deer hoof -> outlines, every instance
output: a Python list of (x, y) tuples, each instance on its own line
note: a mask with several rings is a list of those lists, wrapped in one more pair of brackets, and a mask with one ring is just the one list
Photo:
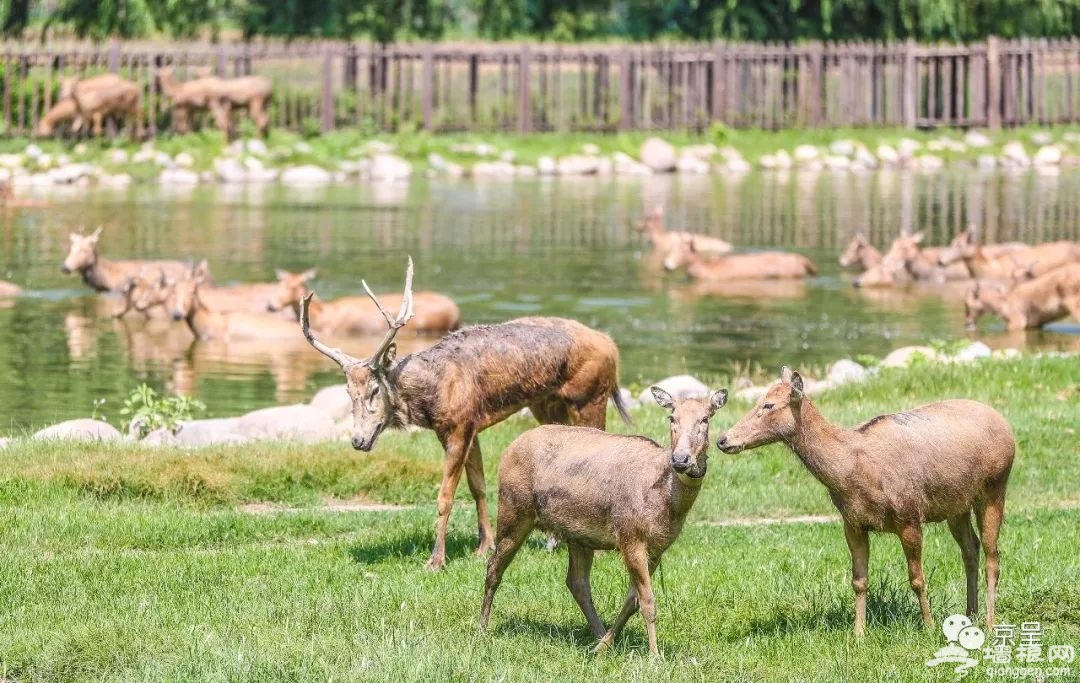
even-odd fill
[(611, 641), (608, 636), (603, 637), (593, 649), (593, 654), (598, 656), (603, 654), (607, 650), (608, 650), (611, 644)]
[(445, 558), (440, 556), (432, 556), (428, 561), (425, 567), (428, 571), (439, 571), (443, 569), (445, 564)]

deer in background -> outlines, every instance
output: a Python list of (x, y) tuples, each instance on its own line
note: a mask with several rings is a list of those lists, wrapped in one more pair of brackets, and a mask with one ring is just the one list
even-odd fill
[(78, 107), (75, 101), (69, 94), (60, 98), (40, 119), (35, 129), (35, 135), (39, 137), (48, 137), (52, 135), (59, 124), (70, 121), (70, 130), (72, 134), (78, 133), (85, 123), (79, 113)]
[(838, 260), (841, 267), (847, 268), (858, 265), (864, 272), (880, 263), (882, 259), (882, 253), (871, 244), (863, 232), (856, 232), (845, 248)]
[[(650, 653), (658, 655), (655, 600), (650, 580), (664, 553), (677, 538), (701, 488), (706, 473), (710, 417), (727, 402), (727, 390), (714, 391), (707, 399), (675, 400), (659, 387), (651, 388), (655, 400), (670, 412), (670, 447), (665, 448), (645, 437), (612, 434), (585, 427), (550, 425), (533, 428), (517, 438), (504, 452), (499, 467), (498, 530), (494, 552), (488, 562), (480, 626), (486, 630), (495, 593), (508, 566), (533, 529), (539, 528), (566, 542), (569, 558), (566, 584), (599, 642), (594, 650), (598, 654), (611, 646), (630, 617), (640, 608), (646, 624)], [(591, 594), (590, 576), (594, 551), (618, 549), (632, 581), (622, 608), (611, 629), (606, 631), (596, 613)]]
[(703, 255), (716, 256), (727, 254), (733, 250), (733, 246), (727, 241), (711, 236), (683, 231), (667, 231), (664, 226), (663, 219), (663, 207), (658, 205), (638, 223), (638, 232), (646, 233), (655, 252), (662, 254), (667, 254), (682, 240), (688, 237), (692, 239), (696, 250)]
[(438, 517), (435, 546), (427, 566), (432, 570), (444, 567), (446, 534), (456, 488), (464, 472), (477, 509), (479, 543), (476, 554), (484, 554), (493, 546), (478, 433), (527, 407), (540, 423), (580, 424), (604, 430), (609, 398), (625, 421), (630, 421), (618, 389), (618, 350), (611, 338), (570, 319), (527, 317), (499, 324), (468, 327), (450, 334), (427, 350), (397, 358), (395, 336), (414, 315), (412, 262), (409, 258), (402, 304), (396, 316), (386, 309), (363, 280), (362, 285), (384, 317), (389, 329), (375, 351), (369, 358), (357, 358), (321, 342), (311, 331), (310, 316), (311, 292), (303, 299), (299, 316), (301, 329), (310, 345), (342, 367), (353, 408), (354, 432), (351, 441), (354, 449), (370, 452), (384, 429), (396, 429), (411, 425), (433, 430), (445, 450), (444, 473), (438, 496)]
[[(199, 299), (208, 309), (220, 313), (238, 313), (243, 312), (257, 314), (266, 312), (267, 305), (277, 290), (277, 285), (272, 283), (242, 283), (220, 287), (213, 287), (203, 284), (199, 288)], [(130, 310), (146, 313), (160, 306), (164, 307), (176, 280), (160, 269), (153, 273), (144, 268), (137, 276), (132, 278), (127, 294), (125, 304), (115, 315), (121, 317)], [(208, 262), (204, 259), (191, 267), (184, 277), (189, 278), (201, 272), (204, 283), (209, 273)]]
[(102, 227), (98, 227), (90, 236), (72, 232), (69, 236), (71, 246), (60, 270), (66, 274), (79, 273), (87, 285), (99, 292), (123, 292), (130, 284), (129, 280), (140, 273), (143, 269), (160, 269), (170, 276), (179, 277), (189, 270), (189, 266), (183, 262), (174, 260), (135, 260), (115, 261), (99, 256), (98, 249), (99, 238), (102, 232)]
[(1004, 513), (1005, 492), (1016, 449), (1015, 439), (1007, 421), (988, 405), (968, 400), (950, 400), (929, 404), (905, 412), (880, 416), (850, 430), (829, 423), (805, 395), (801, 375), (784, 368), (781, 377), (742, 419), (717, 439), (717, 447), (729, 455), (780, 441), (787, 445), (826, 489), (840, 513), (852, 561), (852, 584), (855, 594), (855, 634), (861, 636), (865, 630), (870, 530), (898, 534), (907, 560), (910, 585), (918, 598), (924, 623), (933, 624), (922, 566), (922, 524), (945, 521), (960, 547), (967, 580), (967, 615), (974, 620), (978, 611), (979, 538), (970, 524), (973, 511), (978, 523), (985, 556), (987, 627), (994, 625), (996, 592), (999, 570), (998, 536)]
[[(323, 301), (313, 298), (310, 303), (310, 310), (317, 322), (316, 331), (332, 335), (377, 334), (385, 329), (385, 318), (369, 297), (356, 296)], [(414, 315), (407, 324), (407, 329), (417, 333), (442, 333), (455, 330), (460, 326), (460, 312), (455, 302), (448, 297), (431, 291), (421, 291), (414, 294)], [(283, 270), (277, 270), (278, 285), (267, 301), (266, 307), (271, 311), (291, 309), (299, 316), (300, 301), (310, 293), (309, 282), (317, 276), (317, 270), (313, 268), (301, 273), (294, 273)], [(382, 295), (382, 302), (391, 309), (400, 307), (402, 295)]]
[(692, 279), (715, 281), (749, 279), (796, 279), (816, 275), (816, 267), (810, 259), (799, 254), (783, 252), (762, 252), (722, 256), (712, 260), (705, 260), (697, 251), (692, 237), (684, 236), (668, 254), (663, 263), (665, 270), (672, 271), (685, 267), (688, 274)]
[(1080, 321), (1080, 262), (1060, 267), (1036, 278), (1010, 286), (1005, 284), (989, 285), (977, 282), (965, 297), (965, 321), (968, 329), (975, 329), (979, 317), (985, 313), (992, 313), (1002, 318), (1009, 330), (1034, 329), (1068, 316)]
[[(142, 137), (141, 106), (141, 91), (137, 84), (114, 74), (104, 74), (80, 80), (67, 79), (61, 89), (61, 100), (70, 96), (75, 105), (78, 117), (90, 121), (93, 136), (102, 136), (105, 116), (115, 116), (132, 120), (134, 137)], [(51, 130), (39, 127), (39, 134), (50, 135)]]
[(0, 297), (15, 297), (23, 295), (23, 290), (21, 287), (10, 282), (0, 280)]
[(211, 309), (202, 301), (200, 288), (206, 280), (207, 274), (203, 268), (196, 266), (191, 268), (186, 276), (169, 284), (168, 295), (164, 304), (169, 314), (175, 321), (184, 320), (197, 339), (239, 340), (244, 339), (266, 340), (271, 339), (295, 339), (295, 322), (262, 313), (232, 312), (228, 313)]
[(176, 132), (183, 133), (190, 131), (193, 115), (202, 111), (210, 111), (219, 130), (227, 132), (229, 125), (227, 112), (220, 99), (218, 92), (220, 79), (206, 74), (185, 82), (180, 82), (175, 79), (172, 67), (161, 67), (156, 72), (156, 78), (161, 90), (172, 103), (172, 123)]
[(962, 261), (972, 278), (1007, 280), (1013, 275), (1019, 263), (1034, 264), (1033, 274), (1037, 276), (1044, 274), (1062, 265), (1080, 260), (1080, 244), (1070, 241), (1060, 241), (1042, 244), (1002, 253), (991, 250), (990, 246), (983, 246), (979, 244), (977, 232), (973, 225), (959, 233), (952, 241), (949, 246), (940, 252), (938, 263), (943, 266)]

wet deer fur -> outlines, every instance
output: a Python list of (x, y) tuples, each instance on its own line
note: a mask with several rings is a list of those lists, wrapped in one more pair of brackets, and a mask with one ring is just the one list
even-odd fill
[(733, 249), (732, 244), (722, 239), (702, 234), (683, 231), (666, 231), (663, 221), (663, 207), (658, 205), (638, 223), (638, 231), (647, 234), (654, 250), (661, 254), (667, 254), (684, 238), (692, 239), (695, 248), (699, 253), (710, 256), (717, 256), (730, 253)]
[(991, 313), (1003, 319), (1008, 330), (1034, 329), (1069, 316), (1080, 322), (1080, 262), (1062, 266), (1036, 278), (1010, 286), (1003, 284), (996, 285), (975, 284), (965, 297), (965, 320), (969, 329), (974, 329), (980, 316), (986, 313)]
[(921, 560), (923, 523), (946, 521), (960, 548), (967, 580), (967, 615), (974, 619), (978, 611), (979, 538), (971, 524), (972, 511), (977, 519), (985, 556), (986, 596), (986, 624), (993, 626), (999, 566), (998, 536), (1004, 513), (1005, 494), (1016, 446), (1011, 427), (999, 413), (985, 404), (968, 400), (948, 400), (889, 415), (882, 415), (850, 430), (829, 423), (806, 396), (801, 376), (785, 368), (781, 377), (742, 419), (717, 439), (717, 446), (727, 454), (778, 442), (786, 444), (826, 489), (841, 515), (852, 560), (852, 581), (856, 602), (855, 633), (860, 636), (865, 629), (870, 530), (898, 534), (907, 560), (909, 582), (918, 599), (924, 623), (933, 624)]
[(178, 277), (184, 274), (190, 268), (185, 262), (173, 260), (110, 260), (99, 255), (98, 246), (102, 228), (100, 227), (88, 236), (73, 232), (69, 235), (70, 249), (60, 268), (64, 274), (79, 273), (86, 284), (98, 292), (124, 292), (129, 285), (130, 278), (137, 275), (144, 269), (159, 269), (171, 276)]
[(1062, 265), (1080, 260), (1080, 244), (1070, 241), (1060, 241), (1040, 244), (999, 255), (979, 243), (977, 231), (971, 226), (957, 235), (946, 249), (940, 253), (939, 262), (942, 266), (958, 262), (964, 262), (973, 278), (1008, 280), (1019, 264), (1034, 264), (1032, 272), (1036, 276), (1042, 275)]
[(692, 239), (684, 237), (678, 243), (668, 254), (663, 263), (665, 269), (672, 272), (684, 266), (691, 279), (716, 281), (746, 279), (797, 279), (815, 275), (816, 268), (812, 261), (803, 255), (785, 252), (762, 252), (742, 254), (732, 254), (707, 260), (697, 252)]
[[(547, 425), (529, 430), (513, 441), (503, 454), (499, 468), (498, 527), (494, 552), (488, 562), (480, 625), (486, 629), (494, 595), (509, 564), (534, 527), (541, 529), (565, 542), (570, 557), (566, 583), (599, 643), (594, 650), (599, 653), (611, 646), (630, 617), (640, 608), (646, 624), (650, 652), (658, 655), (655, 600), (650, 579), (663, 554), (677, 538), (701, 488), (706, 473), (710, 417), (726, 403), (727, 390), (714, 391), (708, 398), (675, 400), (666, 392), (655, 386), (651, 390), (658, 403), (670, 412), (670, 446), (666, 448), (646, 437), (617, 435), (586, 427)], [(618, 549), (632, 582), (622, 609), (610, 630), (606, 630), (596, 613), (591, 594), (590, 575), (594, 550)]]
[(846, 268), (858, 265), (863, 270), (869, 269), (881, 262), (883, 254), (871, 244), (864, 233), (858, 231), (853, 236), (838, 259), (839, 265)]
[(473, 326), (451, 333), (427, 350), (397, 358), (394, 337), (413, 315), (412, 262), (410, 258), (402, 304), (396, 317), (386, 310), (362, 280), (363, 287), (382, 312), (390, 329), (371, 358), (359, 359), (319, 341), (311, 331), (309, 308), (312, 294), (304, 298), (300, 313), (301, 330), (313, 347), (336, 362), (344, 372), (353, 407), (354, 432), (351, 443), (356, 450), (371, 451), (382, 431), (412, 425), (434, 430), (445, 450), (444, 474), (438, 497), (438, 517), (435, 546), (427, 566), (436, 570), (444, 565), (447, 526), (458, 482), (464, 473), (477, 508), (479, 539), (477, 554), (482, 554), (491, 548), (492, 538), (486, 500), (483, 466), (478, 433), (527, 407), (540, 423), (579, 424), (603, 429), (606, 425), (606, 406), (610, 397), (624, 420), (629, 421), (618, 390), (618, 349), (609, 336), (571, 320), (556, 318), (523, 318), (499, 324)]

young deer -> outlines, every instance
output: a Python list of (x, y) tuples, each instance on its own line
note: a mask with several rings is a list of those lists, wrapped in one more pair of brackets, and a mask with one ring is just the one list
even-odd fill
[(1062, 266), (1034, 279), (1014, 285), (983, 285), (977, 282), (967, 295), (965, 301), (965, 321), (969, 329), (975, 329), (979, 316), (988, 312), (1001, 317), (1009, 330), (1034, 329), (1070, 315), (1080, 322), (1080, 263)]
[(846, 268), (858, 265), (863, 271), (871, 268), (881, 262), (882, 253), (871, 244), (864, 232), (856, 232), (848, 243), (838, 260), (840, 266)]
[[(200, 282), (199, 299), (207, 309), (220, 313), (242, 313), (259, 314), (267, 312), (267, 303), (277, 292), (277, 285), (269, 283), (246, 283), (220, 287), (210, 287)], [(154, 275), (150, 269), (144, 269), (136, 276), (132, 277), (127, 288), (126, 304), (114, 315), (121, 317), (132, 309), (149, 315), (158, 306), (164, 307), (176, 281), (159, 268)], [(208, 263), (204, 260), (190, 268), (190, 272), (184, 274), (183, 279), (189, 279), (201, 273), (203, 281), (209, 273)]]
[(973, 510), (978, 522), (985, 554), (987, 626), (993, 626), (999, 561), (998, 536), (1003, 517), (1005, 494), (1016, 446), (1012, 430), (1003, 417), (989, 406), (971, 400), (949, 400), (875, 418), (851, 430), (830, 424), (805, 396), (800, 375), (784, 368), (780, 379), (739, 422), (718, 438), (717, 447), (730, 454), (776, 442), (784, 442), (827, 489), (842, 518), (852, 561), (852, 584), (855, 594), (855, 633), (862, 636), (865, 626), (870, 531), (886, 531), (899, 535), (907, 561), (910, 585), (918, 597), (924, 623), (933, 625), (922, 566), (922, 524), (946, 520), (961, 550), (967, 578), (967, 615), (974, 619), (978, 611), (979, 540), (970, 522)]
[(806, 257), (798, 254), (782, 252), (763, 252), (722, 256), (713, 260), (706, 260), (697, 252), (693, 239), (684, 236), (668, 254), (663, 263), (664, 268), (670, 272), (685, 266), (690, 277), (696, 280), (708, 280), (715, 281), (749, 279), (796, 279), (816, 275), (816, 268), (812, 261)]
[(957, 235), (946, 249), (942, 250), (938, 259), (939, 264), (943, 266), (962, 261), (972, 277), (980, 279), (992, 279), (1005, 280), (1009, 279), (1019, 263), (1034, 264), (1034, 276), (1042, 275), (1062, 265), (1080, 260), (1080, 244), (1070, 241), (1060, 241), (1005, 251), (989, 251), (990, 247), (980, 246), (975, 228), (971, 226)]
[[(549, 425), (535, 428), (519, 436), (504, 452), (499, 468), (498, 528), (494, 553), (488, 562), (480, 626), (486, 630), (494, 595), (510, 562), (533, 529), (539, 528), (566, 542), (569, 554), (566, 584), (599, 642), (594, 650), (597, 654), (611, 646), (630, 617), (640, 608), (646, 624), (650, 653), (659, 654), (656, 636), (656, 609), (650, 578), (664, 553), (678, 537), (706, 475), (710, 417), (726, 402), (727, 390), (714, 391), (708, 399), (674, 400), (666, 391), (654, 386), (651, 390), (657, 402), (669, 411), (671, 447), (665, 448), (645, 437), (609, 434), (592, 428)], [(632, 580), (624, 605), (610, 630), (605, 630), (592, 602), (590, 576), (594, 550), (618, 549)]]
[[(310, 309), (318, 323), (317, 329), (322, 333), (338, 335), (378, 334), (384, 331), (385, 319), (369, 297), (342, 297), (332, 301), (322, 301), (312, 298)], [(414, 294), (414, 306), (416, 313), (406, 326), (409, 331), (420, 333), (443, 333), (457, 329), (460, 325), (460, 312), (455, 302), (448, 297), (431, 291), (421, 291)], [(266, 304), (269, 311), (292, 310), (299, 316), (300, 300), (310, 293), (308, 282), (318, 274), (315, 268), (299, 273), (282, 270), (277, 271), (278, 284)], [(382, 300), (392, 309), (400, 306), (402, 295), (383, 295)]]
[(695, 249), (700, 253), (707, 256), (717, 256), (730, 253), (733, 249), (731, 243), (716, 237), (683, 231), (666, 231), (663, 222), (663, 206), (657, 205), (652, 212), (646, 215), (638, 224), (638, 232), (647, 234), (655, 252), (662, 254), (667, 254), (684, 238), (692, 239)]
[(129, 283), (129, 279), (135, 276), (144, 268), (159, 268), (171, 277), (179, 277), (188, 271), (189, 266), (183, 262), (172, 260), (112, 261), (98, 255), (98, 242), (103, 228), (99, 227), (93, 233), (84, 236), (78, 233), (71, 233), (69, 237), (71, 244), (69, 252), (61, 267), (63, 273), (68, 274), (76, 272), (80, 274), (87, 285), (99, 292), (123, 292)]
[(225, 313), (211, 309), (201, 299), (200, 288), (206, 277), (205, 271), (196, 266), (184, 277), (170, 284), (165, 304), (166, 310), (175, 321), (185, 320), (197, 339), (241, 340), (246, 339), (295, 339), (295, 322), (262, 313), (233, 312)]
[(610, 337), (570, 319), (527, 317), (499, 324), (470, 327), (452, 333), (427, 350), (397, 359), (394, 337), (413, 315), (412, 262), (409, 258), (403, 301), (396, 317), (386, 310), (364, 281), (362, 285), (382, 313), (390, 329), (370, 358), (360, 359), (322, 343), (312, 335), (309, 310), (313, 293), (304, 297), (300, 312), (301, 329), (309, 344), (342, 367), (353, 406), (354, 430), (352, 445), (356, 450), (371, 451), (383, 429), (413, 425), (434, 430), (445, 450), (444, 474), (438, 497), (438, 517), (435, 546), (427, 567), (435, 570), (444, 566), (446, 531), (456, 489), (463, 471), (476, 504), (479, 530), (478, 555), (489, 551), (492, 541), (478, 433), (527, 407), (540, 423), (578, 424), (604, 429), (607, 404), (610, 397), (623, 420), (630, 421), (618, 389), (618, 350)]

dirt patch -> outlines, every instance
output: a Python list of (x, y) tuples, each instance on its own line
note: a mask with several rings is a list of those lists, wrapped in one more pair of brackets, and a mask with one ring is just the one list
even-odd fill
[(819, 524), (832, 523), (841, 521), (839, 516), (833, 515), (802, 515), (798, 516), (775, 518), (734, 518), (718, 520), (707, 520), (700, 523), (704, 525), (726, 527), (739, 527), (768, 526), (788, 524)]
[(413, 506), (404, 506), (357, 500), (326, 499), (318, 505), (309, 507), (294, 507), (268, 502), (261, 502), (249, 503), (238, 507), (238, 511), (248, 514), (263, 515), (308, 512), (325, 512), (336, 513), (359, 512), (394, 512), (412, 509)]

